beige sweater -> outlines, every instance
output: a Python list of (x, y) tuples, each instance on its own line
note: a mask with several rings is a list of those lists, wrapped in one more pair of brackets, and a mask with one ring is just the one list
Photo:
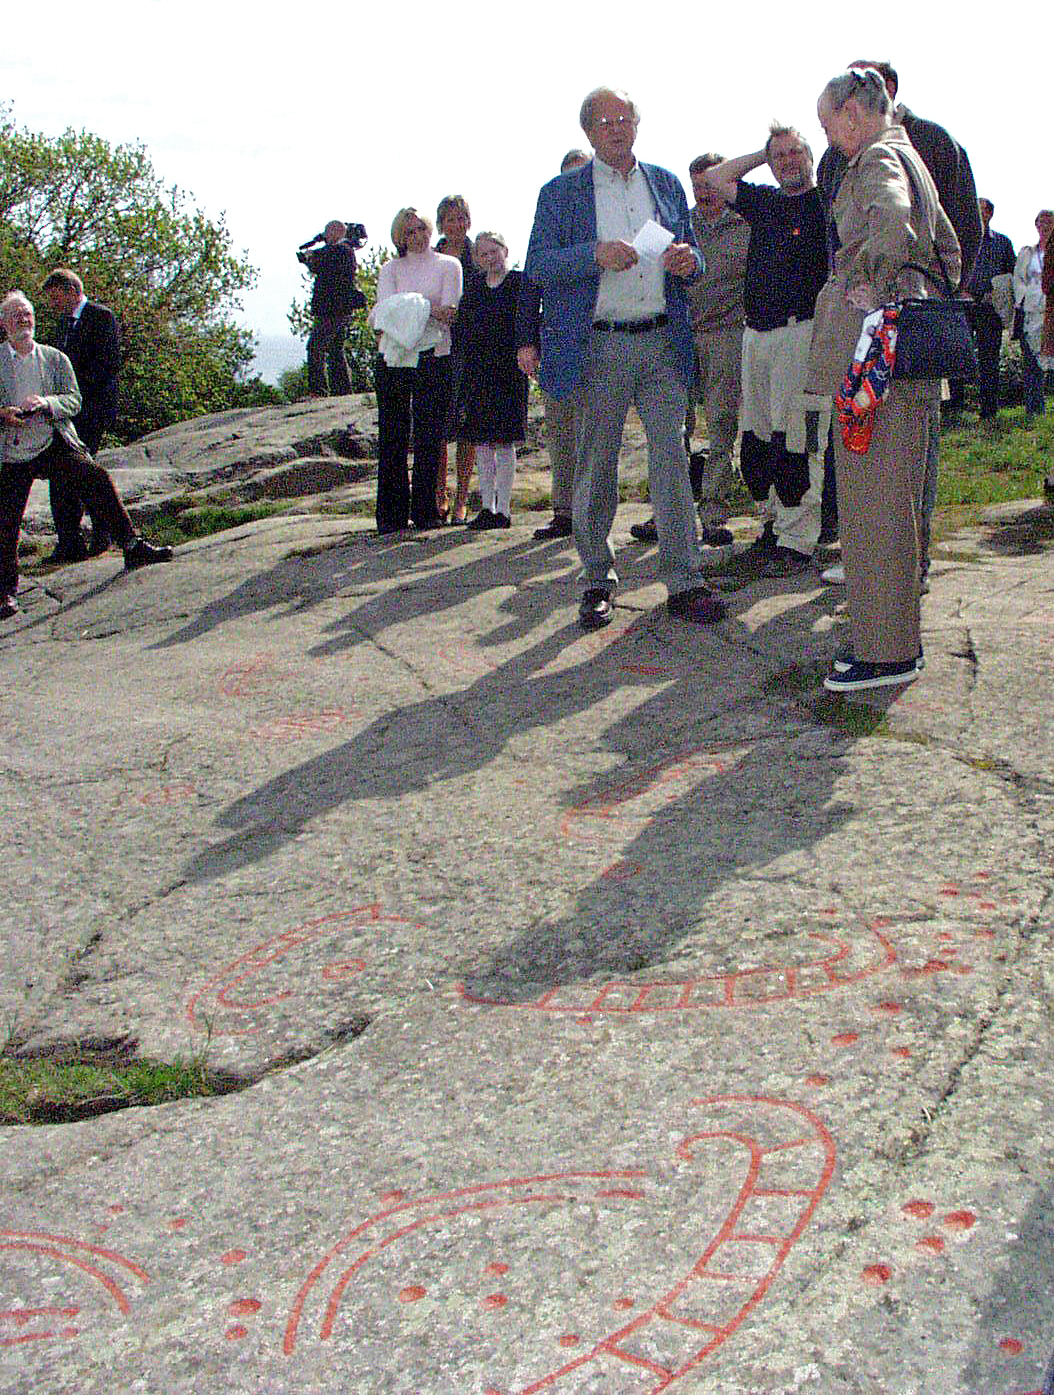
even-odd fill
[[(935, 243), (953, 287), (958, 285), (961, 268), (959, 244), (954, 231), (939, 202), (932, 179), (901, 125), (889, 126), (850, 160), (833, 211), (840, 243), (833, 271), (817, 299), (807, 392), (831, 396), (840, 387), (859, 337), (864, 313), (847, 300), (847, 290), (868, 283), (875, 291), (875, 307), (888, 301), (936, 295), (943, 284)], [(905, 267), (912, 262), (931, 270), (938, 282)]]

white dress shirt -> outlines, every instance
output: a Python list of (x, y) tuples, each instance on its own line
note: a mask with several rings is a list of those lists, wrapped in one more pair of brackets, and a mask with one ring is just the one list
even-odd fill
[[(598, 241), (620, 240), (630, 243), (646, 222), (655, 216), (655, 204), (643, 173), (636, 161), (627, 177), (594, 155), (593, 162), (594, 191)], [(666, 311), (665, 274), (659, 262), (641, 258), (635, 265), (624, 271), (602, 270), (593, 319), (629, 322), (648, 319)]]

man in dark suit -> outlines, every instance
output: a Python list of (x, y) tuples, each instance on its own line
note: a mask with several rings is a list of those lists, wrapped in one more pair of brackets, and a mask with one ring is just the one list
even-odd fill
[(594, 151), (594, 159), (551, 180), (540, 192), (524, 271), (542, 290), (540, 386), (556, 399), (577, 398), (579, 421), (572, 521), (586, 583), (578, 613), (582, 626), (593, 629), (611, 622), (611, 598), (618, 581), (610, 536), (618, 502), (617, 467), (624, 424), (631, 404), (641, 417), (648, 445), (650, 495), (655, 511), (661, 572), (669, 590), (669, 613), (692, 623), (714, 623), (726, 610), (704, 585), (683, 429), (695, 358), (684, 284), (701, 270), (682, 186), (669, 170), (636, 161), (633, 152), (640, 112), (626, 93), (604, 87), (589, 93), (582, 105), (579, 121)]
[[(65, 268), (58, 268), (47, 277), (42, 288), (52, 310), (60, 317), (56, 348), (60, 348), (72, 362), (82, 397), (82, 409), (73, 422), (78, 435), (93, 456), (97, 454), (104, 432), (113, 426), (117, 417), (120, 356), (120, 337), (117, 319), (111, 310), (86, 298), (80, 276)], [(86, 547), (80, 527), (85, 505), (63, 479), (51, 479), (50, 498), (58, 544), (48, 560), (56, 562), (76, 561), (103, 553), (111, 544), (111, 536), (103, 521), (87, 505), (92, 524), (91, 548)]]

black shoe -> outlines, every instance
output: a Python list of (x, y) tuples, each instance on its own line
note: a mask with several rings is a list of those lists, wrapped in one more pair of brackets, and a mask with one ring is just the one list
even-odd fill
[(667, 603), (667, 609), (671, 615), (697, 624), (709, 624), (716, 623), (725, 618), (727, 611), (725, 604), (704, 587), (697, 587), (669, 596)]
[(701, 531), (701, 541), (704, 546), (711, 547), (722, 547), (734, 545), (734, 537), (730, 530), (724, 527), (704, 527)]
[(848, 669), (840, 670), (832, 669), (825, 679), (823, 685), (826, 690), (835, 692), (854, 691), (884, 686), (899, 686), (916, 680), (920, 673), (917, 659), (898, 663), (872, 663), (857, 661)]
[(762, 575), (768, 578), (782, 578), (800, 575), (808, 570), (812, 560), (810, 554), (806, 554), (790, 548), (778, 546), (774, 555), (765, 565)]
[(109, 530), (101, 526), (93, 526), (90, 543), (87, 552), (89, 558), (97, 557), (109, 550), (112, 544), (112, 538)]
[(430, 531), (445, 526), (445, 518), (437, 514), (427, 516), (419, 521), (414, 520), (414, 526), (417, 531)]
[(20, 608), (17, 601), (13, 595), (2, 595), (0, 598), (0, 619), (10, 618), (19, 613)]
[(631, 525), (630, 533), (633, 538), (641, 542), (650, 543), (658, 541), (658, 534), (656, 522), (653, 518), (642, 524)]
[(511, 519), (509, 515), (498, 512), (493, 515), (493, 521), (491, 528), (503, 529), (507, 529), (511, 527)]
[(131, 542), (124, 550), (125, 569), (129, 571), (153, 564), (171, 561), (173, 557), (173, 549), (169, 546), (156, 547), (150, 544), (140, 537)]
[(554, 514), (552, 521), (546, 526), (536, 529), (533, 534), (534, 540), (546, 540), (571, 536), (573, 531), (571, 516), (560, 514)]
[(822, 523), (816, 546), (831, 546), (839, 541), (839, 530), (838, 519)]
[(54, 565), (79, 562), (87, 559), (89, 555), (88, 548), (83, 538), (79, 535), (74, 539), (57, 543), (56, 547), (44, 560), (46, 564)]
[(479, 531), (488, 530), (496, 526), (495, 520), (496, 516), (490, 509), (483, 507), (480, 511), (474, 518), (465, 525), (469, 529)]
[(777, 549), (774, 532), (770, 523), (766, 523), (762, 533), (745, 549), (731, 558), (719, 571), (719, 575), (731, 578), (752, 578), (760, 576), (770, 561), (775, 557)]
[(612, 610), (609, 591), (599, 588), (590, 588), (583, 595), (579, 608), (579, 620), (582, 627), (588, 629), (602, 628), (610, 623), (612, 618)]

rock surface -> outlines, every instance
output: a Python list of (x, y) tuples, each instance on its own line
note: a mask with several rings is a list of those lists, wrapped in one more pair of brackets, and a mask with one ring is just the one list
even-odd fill
[[(110, 556), (24, 584), (24, 615), (0, 631), (0, 802), (8, 829), (0, 1012), (17, 1050), (130, 1039), (144, 1056), (199, 1058), (238, 1077), (238, 1093), (3, 1133), (0, 1265), (0, 1391), (321, 1395), (646, 1395), (1018, 1395), (1037, 1390), (1054, 1337), (1051, 851), (1054, 828), (1050, 554), (1021, 546), (1012, 515), (962, 541), (963, 560), (937, 564), (923, 613), (927, 666), (919, 683), (847, 706), (818, 701), (821, 664), (842, 641), (841, 594), (810, 576), (744, 588), (722, 626), (698, 630), (666, 616), (653, 551), (628, 540), (645, 507), (629, 505), (615, 525), (622, 585), (612, 627), (589, 636), (575, 626), (573, 549), (532, 542), (528, 522), (499, 535), (452, 530), (380, 540), (360, 521), (297, 513), (182, 546), (173, 564), (125, 576)], [(141, 463), (174, 484), (223, 482), (252, 430), (234, 417), (201, 435), (195, 471), (157, 440)], [(252, 444), (255, 477), (296, 463), (272, 437)], [(299, 440), (324, 438), (324, 409), (312, 407)]]

